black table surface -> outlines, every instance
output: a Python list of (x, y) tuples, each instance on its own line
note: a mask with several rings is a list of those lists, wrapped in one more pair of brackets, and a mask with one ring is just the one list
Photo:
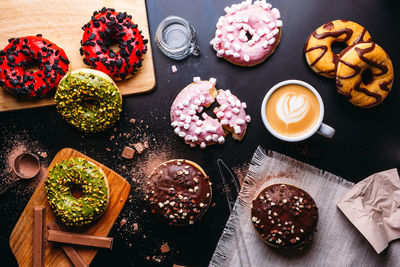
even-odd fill
[[(277, 151), (343, 177), (355, 183), (373, 173), (400, 166), (399, 116), (400, 90), (397, 76), (400, 60), (398, 29), (400, 25), (396, 1), (350, 0), (323, 1), (319, 0), (272, 0), (270, 4), (280, 9), (283, 22), (281, 42), (273, 55), (262, 64), (251, 68), (238, 67), (216, 57), (209, 43), (214, 34), (215, 25), (225, 6), (236, 1), (196, 0), (147, 0), (147, 6), (157, 83), (153, 92), (134, 96), (124, 97), (123, 112), (120, 120), (115, 127), (103, 133), (84, 135), (64, 122), (53, 107), (0, 113), (0, 168), (5, 173), (7, 157), (13, 144), (20, 139), (48, 153), (47, 164), (61, 148), (72, 147), (103, 163), (126, 177), (132, 186), (132, 197), (125, 207), (109, 235), (115, 237), (113, 251), (100, 250), (93, 262), (92, 266), (143, 266), (155, 264), (167, 266), (176, 263), (193, 266), (207, 266), (229, 214), (216, 163), (216, 158), (222, 158), (232, 168), (246, 168), (257, 146)], [(335, 92), (335, 81), (315, 75), (304, 61), (303, 48), (307, 36), (315, 29), (326, 22), (335, 19), (346, 19), (355, 21), (366, 27), (375, 41), (385, 49), (392, 59), (396, 77), (392, 91), (384, 102), (375, 108), (362, 109), (352, 105)], [(171, 157), (191, 159), (201, 165), (213, 181), (213, 201), (216, 205), (209, 210), (201, 222), (189, 227), (174, 228), (156, 220), (149, 212), (138, 185), (131, 180), (132, 175), (138, 174), (146, 163), (146, 155), (138, 155), (131, 161), (121, 159), (121, 151), (125, 145), (141, 140), (144, 136), (149, 139), (150, 149), (147, 153), (160, 151), (160, 155), (165, 152)], [(217, 78), (217, 88), (229, 89), (248, 105), (247, 111), (253, 117), (245, 137), (240, 143), (228, 138), (225, 144), (208, 147), (204, 150), (191, 148), (173, 133), (169, 117), (170, 105), (179, 91), (192, 81), (193, 76), (199, 76), (204, 79)], [(260, 114), (260, 106), (265, 93), (275, 84), (286, 79), (300, 79), (312, 84), (320, 93), (325, 104), (325, 122), (337, 130), (332, 140), (316, 135), (303, 142), (289, 143), (278, 140), (268, 133), (263, 125)], [(158, 23), (167, 15), (176, 15), (187, 18), (197, 31), (201, 55), (177, 62), (166, 57), (157, 49), (153, 38)], [(15, 266), (16, 262), (9, 247), (9, 235), (34, 190), (22, 191), (15, 188), (0, 196), (0, 237), (2, 266)], [(166, 254), (161, 254), (159, 247), (165, 242), (169, 244), (171, 251)], [(126, 228), (137, 222), (140, 230), (134, 233)], [(176, 65), (179, 70), (175, 75), (171, 72), (171, 65)], [(119, 226), (122, 218), (128, 219), (126, 226)], [(131, 137), (125, 138), (123, 133), (130, 133)], [(3, 173), (0, 183), (7, 178)], [(136, 123), (128, 122), (135, 117)]]

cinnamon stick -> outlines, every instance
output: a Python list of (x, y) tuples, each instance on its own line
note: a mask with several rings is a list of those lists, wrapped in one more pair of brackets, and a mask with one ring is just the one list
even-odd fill
[(99, 248), (105, 248), (112, 249), (113, 242), (113, 238), (108, 237), (104, 237), (89, 235), (72, 233), (68, 232), (64, 232), (55, 230), (49, 230), (48, 239), (48, 241), (69, 244), (87, 246)]
[(41, 206), (34, 206), (33, 217), (33, 267), (42, 267), (44, 266), (45, 244), (45, 230), (46, 212), (45, 207)]
[[(70, 260), (72, 264), (76, 267), (88, 267), (87, 263), (84, 260), (77, 251), (73, 247), (66, 245), (61, 245), (61, 247)], [(61, 230), (60, 228), (55, 221), (48, 223), (47, 228), (50, 230), (55, 230), (59, 231)]]

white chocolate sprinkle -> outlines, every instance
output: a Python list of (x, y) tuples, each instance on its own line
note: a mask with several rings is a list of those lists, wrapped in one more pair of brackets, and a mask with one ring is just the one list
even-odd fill
[(235, 134), (240, 134), (241, 133), (241, 129), (240, 126), (234, 126), (234, 130)]
[(224, 43), (224, 48), (226, 49), (230, 49), (231, 43), (227, 42)]
[(277, 39), (274, 38), (272, 38), (267, 42), (272, 45), (275, 41)]
[(218, 135), (217, 134), (213, 134), (212, 139), (215, 143), (216, 142), (218, 141)]
[(218, 143), (221, 144), (225, 142), (225, 140), (223, 136), (220, 136), (218, 139)]
[(238, 119), (236, 123), (239, 125), (241, 125), (245, 124), (245, 121), (242, 119)]
[(228, 55), (233, 55), (233, 50), (226, 50), (225, 53), (225, 55), (230, 56)]
[(224, 116), (224, 112), (220, 111), (219, 112), (218, 111), (216, 115), (218, 118), (222, 118)]

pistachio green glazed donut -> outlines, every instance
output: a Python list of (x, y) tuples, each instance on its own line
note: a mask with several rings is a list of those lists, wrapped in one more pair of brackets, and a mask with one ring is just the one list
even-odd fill
[(84, 132), (100, 132), (105, 130), (114, 124), (119, 118), (122, 107), (122, 100), (120, 92), (117, 86), (111, 78), (106, 74), (97, 70), (85, 69), (78, 69), (65, 75), (59, 84), (55, 96), (56, 106), (57, 110), (67, 122)]
[[(96, 165), (82, 158), (70, 158), (62, 161), (58, 163), (49, 171), (49, 175), (45, 182), (45, 187), (48, 201), (56, 216), (67, 226), (81, 226), (90, 223), (99, 217), (107, 208), (109, 201), (109, 190), (107, 178), (104, 172)], [(71, 190), (74, 185), (81, 188), (83, 195), (78, 199), (73, 196)]]

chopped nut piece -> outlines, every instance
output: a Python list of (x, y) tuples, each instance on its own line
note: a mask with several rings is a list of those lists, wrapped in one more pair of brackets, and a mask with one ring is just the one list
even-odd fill
[(168, 243), (164, 243), (160, 248), (161, 252), (164, 253), (168, 253), (170, 250)]
[(127, 221), (124, 217), (120, 222), (120, 226), (124, 226), (127, 222)]
[(132, 159), (135, 153), (135, 150), (127, 146), (126, 145), (122, 153), (122, 157), (128, 159)]
[(133, 229), (134, 231), (138, 231), (139, 230), (138, 225), (138, 223), (134, 223), (133, 225)]

